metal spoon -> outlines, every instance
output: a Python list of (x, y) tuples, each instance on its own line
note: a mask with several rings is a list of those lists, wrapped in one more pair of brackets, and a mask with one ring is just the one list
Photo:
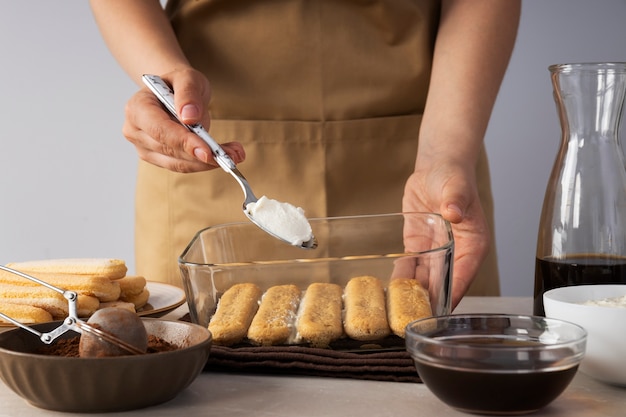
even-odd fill
[[(174, 103), (174, 93), (167, 83), (159, 77), (155, 75), (144, 74), (142, 78), (147, 87), (152, 91), (165, 107), (183, 126), (203, 139), (211, 149), (215, 160), (223, 170), (232, 175), (242, 188), (244, 194), (243, 211), (250, 221), (269, 234), (291, 245), (292, 243), (266, 228), (249, 213), (247, 209), (250, 203), (256, 203), (258, 199), (253, 192), (247, 180), (236, 167), (236, 165), (223, 149), (209, 134), (204, 127), (200, 124), (189, 125), (182, 122), (179, 118), (176, 111)], [(318, 246), (315, 237), (311, 234), (310, 239), (304, 242), (300, 245), (293, 245), (305, 249), (313, 249)]]

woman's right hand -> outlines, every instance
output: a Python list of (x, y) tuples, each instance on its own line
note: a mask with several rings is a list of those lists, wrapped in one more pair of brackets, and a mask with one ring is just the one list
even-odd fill
[[(188, 130), (172, 117), (150, 90), (146, 86), (133, 95), (126, 105), (123, 134), (136, 148), (139, 156), (142, 160), (171, 171), (185, 173), (205, 171), (219, 167), (213, 157), (209, 146), (198, 136)], [(208, 131), (210, 123), (207, 107), (210, 100), (210, 85), (205, 76), (192, 68), (183, 68), (160, 76), (175, 90), (175, 105), (177, 112), (185, 124), (202, 123)], [(237, 165), (245, 159), (245, 153), (242, 145), (236, 141), (220, 145)]]

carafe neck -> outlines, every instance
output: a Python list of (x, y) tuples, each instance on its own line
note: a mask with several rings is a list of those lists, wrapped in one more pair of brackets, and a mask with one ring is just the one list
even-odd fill
[(587, 64), (564, 64), (554, 65), (550, 67), (553, 89), (564, 140), (603, 138), (618, 140), (618, 135), (626, 89), (626, 63), (589, 63)]

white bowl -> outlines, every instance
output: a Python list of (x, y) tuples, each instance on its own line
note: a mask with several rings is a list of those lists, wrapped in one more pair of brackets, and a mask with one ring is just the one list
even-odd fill
[(600, 285), (581, 285), (557, 288), (547, 291), (543, 296), (546, 317), (555, 318), (572, 322), (581, 326), (587, 330), (588, 334), (586, 355), (579, 367), (582, 372), (596, 379), (613, 384), (626, 386), (626, 308), (589, 305), (582, 304), (587, 301), (621, 297), (626, 295), (626, 285), (622, 284)]

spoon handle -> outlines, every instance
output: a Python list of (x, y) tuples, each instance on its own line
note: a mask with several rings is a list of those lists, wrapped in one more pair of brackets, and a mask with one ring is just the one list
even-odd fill
[(200, 123), (189, 125), (182, 122), (176, 111), (174, 103), (174, 93), (167, 83), (163, 79), (155, 75), (145, 74), (141, 77), (144, 83), (155, 95), (172, 115), (177, 118), (182, 125), (203, 139), (211, 149), (217, 162), (225, 171), (229, 172), (237, 167), (236, 165), (219, 144), (212, 138), (208, 132)]
[(188, 125), (183, 123), (176, 113), (174, 102), (174, 92), (164, 80), (156, 75), (145, 74), (141, 77), (146, 85), (155, 95), (172, 115), (185, 127), (199, 136), (208, 144), (212, 151), (215, 159), (222, 169), (233, 176), (243, 189), (245, 200), (243, 206), (245, 212), (246, 205), (258, 200), (244, 176), (240, 173), (235, 164), (232, 160), (219, 144), (215, 141), (201, 124)]

